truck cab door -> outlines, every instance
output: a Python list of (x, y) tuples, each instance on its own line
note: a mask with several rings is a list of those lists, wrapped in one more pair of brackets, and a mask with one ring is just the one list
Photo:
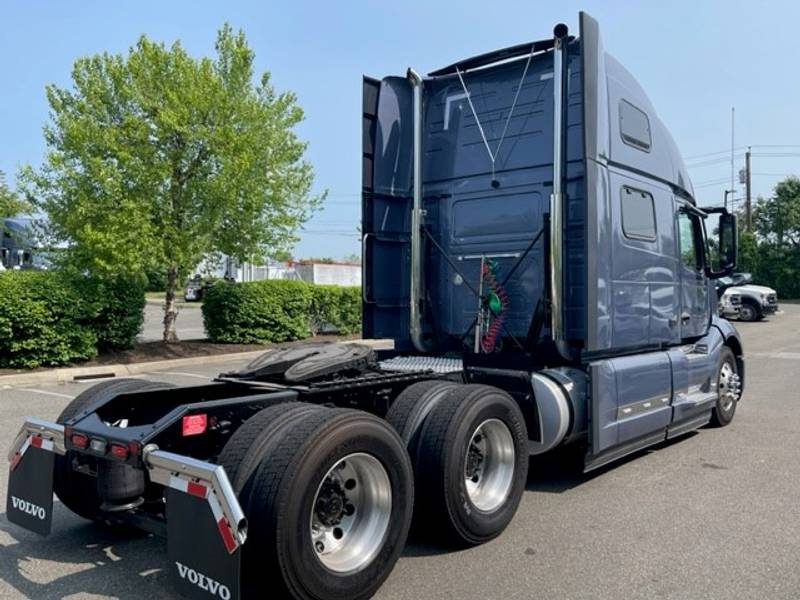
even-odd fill
[(704, 262), (705, 257), (701, 217), (690, 206), (679, 203), (677, 232), (678, 270), (680, 274), (681, 292), (679, 323), (682, 341), (703, 336), (707, 331), (710, 318), (710, 302)]

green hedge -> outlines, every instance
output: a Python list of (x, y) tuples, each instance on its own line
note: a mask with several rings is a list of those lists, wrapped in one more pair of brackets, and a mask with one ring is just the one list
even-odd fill
[(240, 283), (219, 283), (205, 293), (202, 308), (204, 323), (210, 341), (228, 343), (271, 343), (303, 339), (320, 332), (325, 324), (329, 324), (345, 335), (360, 331), (361, 319), (360, 288), (346, 288), (335, 286), (316, 286), (300, 281), (276, 280)]
[(103, 351), (131, 347), (143, 321), (144, 286), (121, 278), (114, 281), (101, 281), (84, 278), (68, 277), (57, 272), (31, 271), (7, 271), (0, 274), (0, 368), (32, 368), (42, 366), (56, 366), (95, 356), (99, 350)]

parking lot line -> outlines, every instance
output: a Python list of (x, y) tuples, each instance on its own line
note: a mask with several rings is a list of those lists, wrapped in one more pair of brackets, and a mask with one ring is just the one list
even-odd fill
[(31, 388), (19, 388), (19, 391), (34, 393), (52, 396), (71, 400), (75, 398), (75, 396), (61, 393), (43, 390)]

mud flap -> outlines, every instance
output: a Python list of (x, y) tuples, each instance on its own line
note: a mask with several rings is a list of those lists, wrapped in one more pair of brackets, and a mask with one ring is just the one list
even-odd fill
[[(9, 521), (26, 529), (44, 536), (49, 535), (52, 523), (53, 493), (54, 453), (32, 444), (12, 460), (9, 477), (6, 513)], [(31, 438), (38, 440), (32, 443), (42, 443), (41, 438)]]
[(238, 600), (240, 595), (241, 546), (230, 554), (218, 521), (205, 498), (189, 494), (173, 489), (166, 489), (167, 537), (168, 555), (174, 580), (178, 589), (185, 597), (200, 600), (218, 599), (223, 600)]

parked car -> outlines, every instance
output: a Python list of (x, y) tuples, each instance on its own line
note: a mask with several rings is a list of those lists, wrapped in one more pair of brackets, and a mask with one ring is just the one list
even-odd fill
[(727, 319), (738, 319), (742, 299), (740, 293), (733, 291), (729, 293), (725, 293), (720, 296), (718, 303), (718, 315)]
[(209, 280), (204, 281), (200, 275), (196, 275), (188, 281), (184, 293), (184, 297), (185, 301), (201, 301), (205, 291), (213, 285), (213, 282)]
[(740, 295), (741, 302), (737, 319), (744, 321), (753, 321), (762, 319), (767, 315), (775, 313), (778, 309), (778, 299), (776, 291), (769, 287), (752, 284), (752, 275), (748, 273), (734, 273), (727, 277), (720, 278), (717, 283), (717, 288), (721, 303), (732, 305), (731, 301), (725, 298), (736, 294)]

